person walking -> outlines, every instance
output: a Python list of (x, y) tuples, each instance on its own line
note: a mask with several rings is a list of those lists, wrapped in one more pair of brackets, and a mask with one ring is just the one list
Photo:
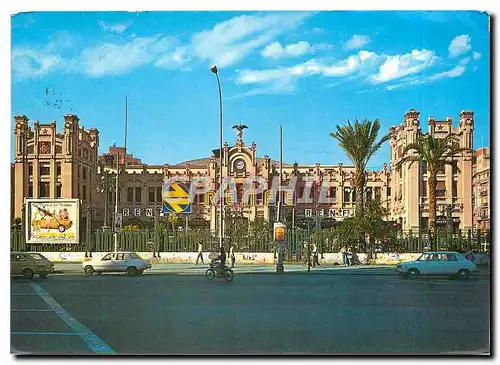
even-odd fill
[(319, 256), (318, 249), (316, 244), (314, 244), (313, 247), (313, 267), (320, 266), (321, 266), (319, 262)]
[(196, 260), (196, 264), (197, 266), (200, 259), (201, 257), (201, 264), (204, 264), (203, 253), (203, 246), (201, 242), (199, 242), (198, 247), (198, 255)]
[(341, 247), (340, 252), (340, 253), (342, 256), (343, 265), (346, 266), (348, 266), (348, 253), (345, 247)]
[(235, 261), (234, 246), (235, 245), (231, 245), (230, 250), (230, 256), (229, 254), (231, 261), (231, 268), (234, 268)]

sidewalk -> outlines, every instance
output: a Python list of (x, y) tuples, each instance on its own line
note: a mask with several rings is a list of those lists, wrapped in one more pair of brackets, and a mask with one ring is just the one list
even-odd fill
[[(361, 275), (384, 276), (392, 276), (397, 275), (394, 270), (394, 265), (357, 265), (348, 267), (340, 266), (332, 266), (315, 268), (311, 267), (311, 274), (344, 275)], [(153, 264), (152, 268), (145, 271), (144, 275), (153, 275), (157, 274), (170, 275), (204, 275), (204, 274), (209, 265), (182, 264), (175, 264)], [(276, 273), (276, 265), (270, 265), (240, 264), (235, 266), (234, 271), (237, 274), (271, 274)], [(55, 263), (55, 270), (57, 274), (79, 274), (83, 275), (82, 267), (80, 263)], [(307, 273), (307, 267), (295, 264), (285, 264), (285, 274), (302, 274)], [(480, 272), (475, 276), (489, 276), (489, 267), (480, 267)]]

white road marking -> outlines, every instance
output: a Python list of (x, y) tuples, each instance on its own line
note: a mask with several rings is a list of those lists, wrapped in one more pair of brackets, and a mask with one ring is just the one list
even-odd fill
[(80, 335), (79, 333), (71, 332), (11, 332), (11, 335)]
[(71, 315), (51, 296), (40, 286), (34, 283), (30, 283), (31, 286), (36, 292), (48, 305), (75, 333), (83, 339), (94, 353), (103, 355), (107, 354), (109, 355), (117, 353), (105, 343), (95, 334)]
[(11, 309), (11, 312), (53, 312), (53, 310), (51, 309)]

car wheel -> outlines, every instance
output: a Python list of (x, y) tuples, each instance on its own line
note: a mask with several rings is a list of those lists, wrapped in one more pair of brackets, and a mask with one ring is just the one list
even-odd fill
[(64, 225), (63, 226), (62, 224), (58, 226), (59, 233), (60, 232), (62, 233), (65, 232), (66, 229)]
[(32, 279), (34, 277), (34, 273), (32, 269), (27, 268), (23, 270), (23, 276), (28, 279)]
[(46, 273), (44, 274), (39, 274), (39, 277), (44, 279), (48, 277), (48, 274)]
[(144, 271), (145, 270), (138, 270), (137, 273), (137, 275), (142, 275)]
[(92, 276), (94, 274), (94, 270), (92, 266), (89, 265), (84, 268), (84, 271), (87, 276)]
[(229, 282), (233, 281), (234, 277), (234, 275), (233, 271), (229, 269), (225, 273), (225, 280)]
[(408, 277), (411, 279), (418, 279), (421, 274), (420, 274), (419, 270), (415, 269), (410, 269), (408, 272)]
[(470, 274), (469, 270), (465, 269), (462, 269), (458, 271), (457, 275), (459, 279), (465, 280), (469, 278)]
[(101, 271), (96, 271), (95, 274), (99, 276), (100, 276), (104, 273)]
[(132, 276), (137, 274), (137, 269), (134, 267), (128, 267), (126, 271), (127, 275)]
[(208, 280), (212, 280), (214, 279), (216, 275), (214, 270), (210, 268), (206, 270), (205, 274)]

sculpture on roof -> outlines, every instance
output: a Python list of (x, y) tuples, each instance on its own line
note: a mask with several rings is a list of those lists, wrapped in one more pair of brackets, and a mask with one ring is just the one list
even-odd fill
[(247, 129), (248, 127), (247, 125), (243, 124), (238, 124), (240, 125), (235, 125), (231, 128), (237, 130), (237, 141), (240, 142), (242, 141), (243, 129)]

